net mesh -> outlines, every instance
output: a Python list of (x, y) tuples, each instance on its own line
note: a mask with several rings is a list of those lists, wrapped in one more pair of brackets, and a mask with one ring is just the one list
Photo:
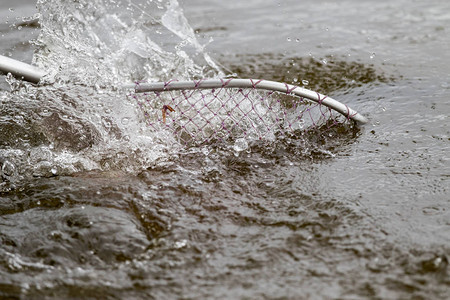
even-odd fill
[(155, 131), (162, 132), (166, 131), (174, 135), (179, 142), (186, 145), (210, 143), (216, 141), (236, 140), (242, 138), (249, 140), (273, 140), (282, 135), (295, 135), (305, 131), (321, 129), (321, 131), (350, 120), (327, 107), (311, 100), (286, 93), (271, 91), (259, 90), (255, 88), (221, 88), (213, 89), (174, 90), (155, 92), (149, 92), (133, 95), (146, 118), (149, 127)]

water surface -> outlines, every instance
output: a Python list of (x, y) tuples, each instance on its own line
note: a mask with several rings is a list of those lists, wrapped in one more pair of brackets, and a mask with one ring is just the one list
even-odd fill
[[(175, 3), (136, 1), (141, 10), (125, 1), (49, 1), (38, 2), (41, 26), (35, 20), (37, 11), (35, 1), (8, 1), (0, 8), (0, 54), (35, 63), (51, 72), (44, 85), (35, 87), (12, 80), (0, 84), (0, 161), (2, 168), (0, 188), (0, 296), (15, 299), (100, 299), (184, 298), (295, 299), (301, 298), (368, 299), (448, 299), (450, 283), (449, 271), (450, 243), (449, 81), (448, 68), (450, 5), (443, 1), (325, 1), (267, 3), (263, 1), (190, 1)], [(230, 144), (183, 147), (161, 133), (150, 131), (137, 104), (124, 93), (110, 88), (118, 83), (141, 79), (159, 80), (233, 74), (237, 76), (280, 80), (320, 91), (353, 107), (371, 120), (364, 127), (338, 126), (330, 131), (309, 133), (301, 137), (251, 143), (247, 149), (238, 151)]]

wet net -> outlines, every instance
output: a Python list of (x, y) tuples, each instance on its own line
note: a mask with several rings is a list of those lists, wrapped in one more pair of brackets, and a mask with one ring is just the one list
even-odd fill
[(349, 122), (365, 123), (365, 118), (345, 105), (321, 94), (294, 86), (276, 82), (246, 79), (232, 79), (228, 80), (210, 80), (186, 82), (173, 81), (154, 84), (138, 83), (132, 96), (137, 102), (145, 116), (149, 127), (155, 131), (171, 133), (180, 142), (188, 145), (210, 143), (214, 141), (226, 141), (244, 138), (248, 140), (273, 140), (280, 136), (295, 135), (305, 131), (314, 130), (326, 130), (338, 124)]

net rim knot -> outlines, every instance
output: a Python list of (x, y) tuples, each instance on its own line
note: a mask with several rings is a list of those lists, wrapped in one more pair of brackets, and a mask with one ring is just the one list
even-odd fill
[(286, 88), (286, 94), (292, 94), (292, 92), (298, 87), (296, 86), (292, 86), (292, 88), (289, 88), (289, 85), (286, 83), (284, 83), (284, 84)]
[(250, 79), (251, 84), (254, 89), (256, 89), (257, 85), (263, 81), (262, 79), (259, 80), (255, 82), (253, 79)]
[(170, 84), (177, 81), (176, 79), (172, 79), (166, 82), (164, 82), (164, 90), (166, 90), (169, 86)]

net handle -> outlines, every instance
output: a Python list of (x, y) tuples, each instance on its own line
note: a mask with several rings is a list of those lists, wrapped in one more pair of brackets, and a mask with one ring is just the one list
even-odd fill
[(45, 72), (32, 65), (18, 61), (14, 59), (0, 55), (0, 73), (4, 73), (6, 74), (10, 73), (14, 76), (33, 83), (38, 83), (45, 74)]
[[(359, 124), (365, 124), (369, 121), (356, 111), (344, 104), (327, 96), (301, 87), (273, 81), (256, 79), (205, 79), (197, 81), (178, 81), (174, 80), (167, 82), (141, 83), (137, 83), (133, 86), (136, 93), (150, 92), (151, 91), (158, 92), (176, 90), (212, 89), (223, 88), (250, 88), (280, 92), (305, 98), (326, 106), (340, 113), (346, 117), (353, 120)], [(124, 86), (130, 88), (130, 85)]]

